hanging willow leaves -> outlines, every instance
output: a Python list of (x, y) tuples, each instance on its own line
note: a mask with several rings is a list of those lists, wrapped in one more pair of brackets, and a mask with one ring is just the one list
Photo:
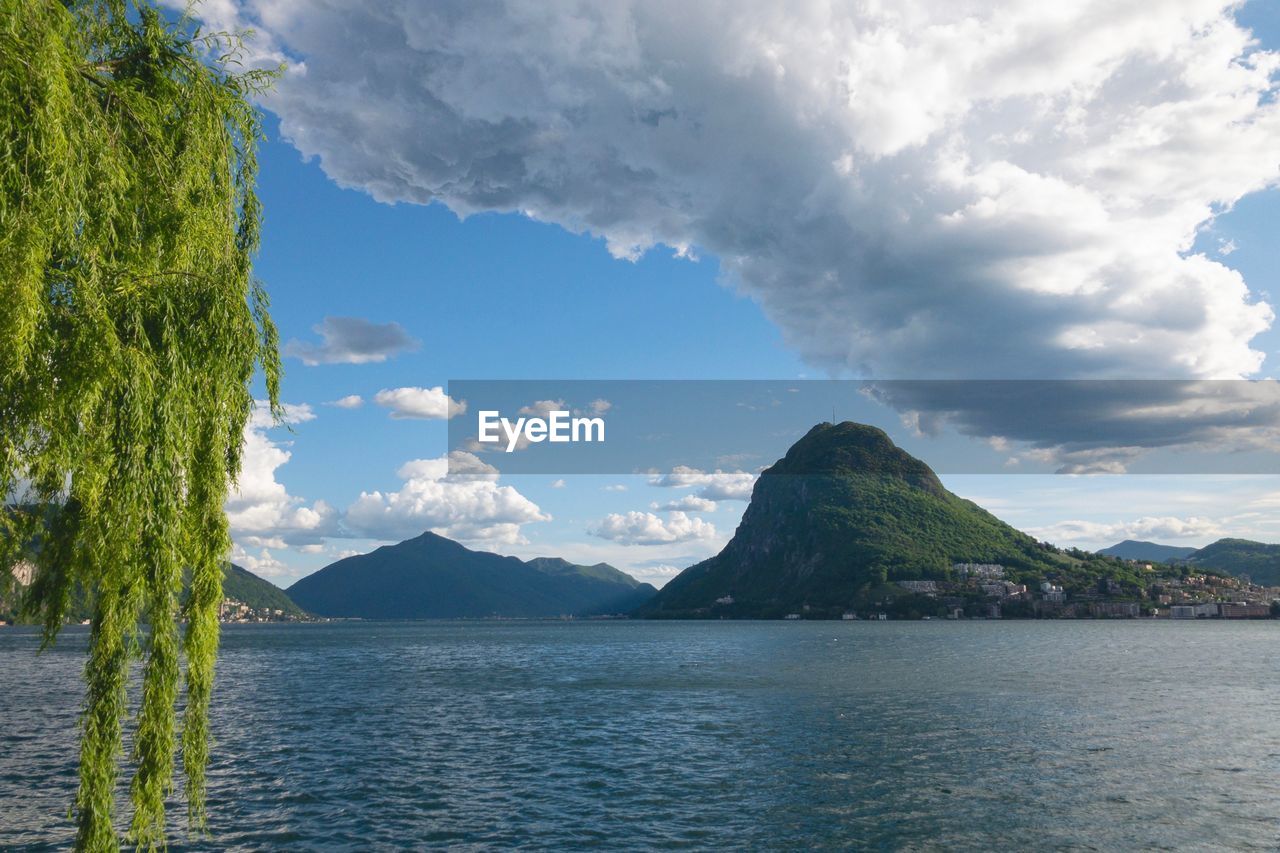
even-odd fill
[[(75, 596), (85, 596), (93, 610), (76, 813), (79, 849), (114, 849), (120, 844), (112, 813), (121, 762), (131, 661), (144, 658), (132, 756), (130, 841), (146, 848), (165, 844), (165, 799), (173, 794), (178, 738), (190, 821), (203, 827), (209, 703), (216, 655), (222, 567), (230, 544), (222, 503), (239, 468), (242, 433), (253, 404), (248, 384), (260, 365), (275, 409), (280, 365), (265, 296), (252, 278), (250, 260), (258, 244), (260, 209), (254, 193), (259, 117), (247, 99), (271, 79), (265, 72), (234, 73), (233, 40), (201, 36), (140, 1), (0, 0), (0, 488), (9, 503), (0, 517), (0, 568), (28, 558), (38, 567), (24, 604), (44, 624), (46, 644), (53, 641)], [(177, 718), (185, 655), (185, 706), (179, 734)], [(184, 602), (180, 595), (184, 567), (191, 570), (191, 590)]]

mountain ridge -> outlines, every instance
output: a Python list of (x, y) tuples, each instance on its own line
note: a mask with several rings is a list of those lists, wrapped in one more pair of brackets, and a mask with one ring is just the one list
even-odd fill
[(337, 561), (294, 583), (285, 591), (304, 608), (320, 616), (386, 619), (483, 618), (534, 618), (623, 614), (637, 607), (656, 592), (650, 584), (642, 583), (606, 563), (583, 567), (560, 558), (541, 557), (522, 562), (519, 558), (472, 550), (455, 541), (429, 531), (408, 540)]
[(1142, 540), (1127, 539), (1106, 548), (1100, 549), (1097, 553), (1122, 559), (1139, 560), (1145, 560), (1155, 562), (1164, 562), (1171, 559), (1185, 559), (1195, 552), (1196, 548), (1188, 546), (1174, 546)]
[(1022, 533), (972, 502), (950, 493), (928, 465), (895, 445), (884, 431), (849, 421), (816, 425), (758, 478), (747, 509), (732, 539), (720, 553), (685, 570), (638, 610), (637, 615), (654, 618), (773, 618), (793, 614), (836, 617), (847, 610), (877, 607), (906, 594), (899, 582), (950, 579), (955, 563), (999, 564), (1008, 579), (1032, 585), (1050, 579), (1081, 591), (1095, 587), (1100, 577), (1112, 576), (1134, 582), (1121, 562), (1084, 552), (1065, 552)]
[[(233, 600), (247, 605), (254, 610), (279, 610), (288, 617), (301, 618), (310, 615), (287, 595), (286, 591), (267, 580), (232, 562), (223, 563), (223, 598)], [(22, 585), (14, 584), (15, 588), (6, 596), (0, 595), (0, 619), (7, 621), (17, 620), (20, 614), (19, 601)], [(81, 591), (76, 589), (68, 616), (77, 620), (90, 618), (91, 612)], [(183, 599), (189, 586), (189, 572), (183, 572)]]
[(1271, 544), (1245, 539), (1228, 537), (1216, 541), (1195, 551), (1185, 559), (1189, 566), (1206, 568), (1228, 573), (1236, 576), (1247, 575), (1253, 582), (1268, 586), (1280, 586), (1280, 544)]
[(307, 616), (306, 611), (290, 598), (286, 591), (267, 580), (234, 563), (228, 563), (224, 566), (223, 583), (223, 599), (231, 599), (246, 604), (255, 610), (262, 609), (280, 610), (287, 615), (297, 617)]

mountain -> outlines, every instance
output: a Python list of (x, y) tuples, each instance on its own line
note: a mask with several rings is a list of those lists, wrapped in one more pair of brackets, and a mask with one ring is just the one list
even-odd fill
[(469, 549), (449, 539), (427, 532), (411, 540), (340, 560), (304, 578), (288, 588), (289, 596), (310, 612), (323, 616), (399, 619), (506, 617), (552, 617), (566, 615), (609, 615), (630, 612), (653, 596), (655, 589), (606, 564), (581, 566), (556, 558), (539, 558), (527, 561)]
[(791, 613), (837, 616), (845, 609), (872, 606), (904, 592), (886, 582), (919, 579), (947, 579), (955, 562), (1002, 564), (1007, 578), (1031, 584), (1047, 579), (1084, 591), (1104, 576), (1133, 580), (1118, 561), (1081, 552), (1064, 553), (1012, 528), (975, 504), (948, 492), (928, 465), (894, 445), (887, 433), (870, 426), (848, 422), (817, 424), (757, 480), (750, 503), (734, 536), (720, 554), (683, 571), (637, 612), (646, 617), (700, 617), (717, 616), (774, 618)]
[[(306, 612), (292, 600), (285, 591), (238, 565), (226, 563), (223, 572), (223, 596), (249, 605), (253, 610), (278, 609), (290, 616), (305, 616)], [(20, 588), (14, 588), (7, 596), (0, 595), (0, 619), (17, 619)], [(90, 617), (91, 609), (78, 588), (74, 594), (68, 616), (77, 620)], [(184, 595), (189, 582), (188, 577), (184, 574)]]
[(1235, 576), (1246, 575), (1255, 583), (1267, 586), (1280, 586), (1280, 544), (1268, 544), (1244, 539), (1224, 538), (1192, 553), (1186, 559), (1189, 564), (1196, 567), (1218, 570)]
[(224, 568), (223, 583), (223, 597), (241, 602), (256, 610), (268, 609), (273, 610), (278, 609), (287, 615), (300, 616), (306, 615), (305, 611), (294, 602), (286, 592), (268, 581), (237, 565), (230, 563)]
[(1158, 563), (1173, 559), (1184, 559), (1190, 556), (1196, 549), (1192, 547), (1173, 546), (1138, 540), (1124, 540), (1097, 553), (1122, 559), (1154, 562)]

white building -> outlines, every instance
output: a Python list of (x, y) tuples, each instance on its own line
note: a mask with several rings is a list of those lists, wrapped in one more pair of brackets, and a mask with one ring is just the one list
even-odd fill
[(995, 580), (1003, 579), (1005, 572), (1004, 568), (1001, 564), (956, 563), (952, 565), (952, 572), (958, 577), (972, 577)]

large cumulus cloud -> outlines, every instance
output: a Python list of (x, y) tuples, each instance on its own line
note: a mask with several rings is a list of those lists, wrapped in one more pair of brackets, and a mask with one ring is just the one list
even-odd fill
[(248, 0), (238, 14), (264, 34), (259, 46), (295, 62), (269, 101), (288, 137), (337, 181), (385, 201), (442, 202), (459, 212), (516, 211), (604, 237), (613, 253), (631, 258), (657, 244), (715, 254), (730, 279), (754, 297), (806, 358), (835, 372), (895, 376), (1129, 376), (1232, 377), (1252, 374), (1263, 358), (1248, 343), (1273, 317), (1236, 272), (1189, 249), (1198, 228), (1240, 197), (1276, 181), (1280, 109), (1273, 97), (1277, 55), (1258, 50), (1221, 0), (1166, 0), (1061, 4), (924, 2), (841, 4), (825, 2), (473, 2), (337, 4), (323, 0)]

